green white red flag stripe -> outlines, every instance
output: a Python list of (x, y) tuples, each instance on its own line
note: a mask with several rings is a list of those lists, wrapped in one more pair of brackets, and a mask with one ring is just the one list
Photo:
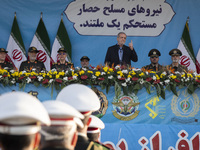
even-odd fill
[(15, 15), (11, 31), (8, 42), (6, 50), (8, 51), (6, 59), (6, 61), (12, 62), (14, 67), (17, 69), (19, 69), (20, 66), (22, 61), (26, 61), (27, 60), (26, 55), (24, 44), (22, 38), (18, 24), (16, 16), (16, 13)]
[(41, 17), (37, 28), (36, 31), (36, 32), (31, 43), (30, 47), (32, 46), (36, 47), (39, 51), (39, 53), (37, 55), (37, 60), (42, 61), (44, 64), (47, 71), (51, 70), (50, 69), (50, 41), (49, 36), (46, 29), (45, 25), (42, 19), (42, 17)]
[(58, 61), (58, 56), (57, 52), (59, 48), (64, 47), (66, 50), (67, 48), (67, 54), (66, 61), (71, 62), (71, 43), (66, 29), (64, 24), (63, 19), (61, 19), (60, 24), (58, 29), (57, 34), (52, 47), (51, 56), (51, 63), (54, 63)]
[(189, 32), (188, 20), (187, 20), (183, 31), (181, 39), (178, 46), (178, 49), (180, 49), (183, 55), (182, 55), (180, 60), (180, 64), (187, 66), (188, 70), (196, 71), (195, 58), (192, 45)]

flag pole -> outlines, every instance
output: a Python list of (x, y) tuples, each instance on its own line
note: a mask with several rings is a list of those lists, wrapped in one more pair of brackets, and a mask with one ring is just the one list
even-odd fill
[(42, 11), (41, 14), (40, 18), (42, 19), (43, 15)]

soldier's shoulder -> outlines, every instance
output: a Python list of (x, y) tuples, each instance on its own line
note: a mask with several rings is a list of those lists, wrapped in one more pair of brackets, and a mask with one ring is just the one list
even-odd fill
[(91, 150), (96, 150), (100, 149), (105, 150), (110, 150), (110, 148), (105, 145), (104, 145), (101, 143), (92, 141), (92, 143), (91, 141), (88, 147), (88, 150), (90, 149)]
[(57, 61), (56, 63), (52, 63), (52, 65), (57, 65)]

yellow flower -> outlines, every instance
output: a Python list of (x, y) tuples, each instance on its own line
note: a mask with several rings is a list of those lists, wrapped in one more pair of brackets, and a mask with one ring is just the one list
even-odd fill
[(74, 71), (72, 71), (72, 76), (74, 76)]
[(187, 76), (193, 78), (192, 74), (187, 74)]
[(108, 71), (113, 72), (113, 69), (111, 68), (108, 69), (110, 70)]
[(37, 75), (37, 73), (33, 72), (31, 72), (31, 76)]
[(26, 77), (30, 75), (30, 73), (25, 73), (25, 75)]
[(172, 79), (178, 78), (174, 75), (170, 76), (171, 80)]
[(144, 76), (144, 73), (143, 72), (138, 75), (140, 76)]
[(101, 74), (98, 70), (95, 74), (96, 77), (97, 75), (97, 77)]
[(159, 80), (160, 78), (156, 73), (156, 79)]
[(103, 69), (105, 73), (106, 72), (108, 71), (108, 67), (104, 67)]
[(181, 76), (182, 78), (185, 77), (185, 74), (182, 74)]
[(155, 73), (153, 74), (157, 73), (154, 71), (150, 71), (150, 73)]
[(84, 69), (83, 71), (82, 69), (79, 73), (79, 75), (81, 75), (85, 73)]
[(59, 78), (61, 76), (58, 74), (57, 73), (56, 78)]
[(93, 71), (89, 71), (89, 70), (86, 72), (93, 74)]
[(54, 71), (53, 74), (55, 75), (59, 72), (56, 71)]
[(15, 72), (11, 74), (14, 78), (15, 77), (19, 76), (19, 72)]
[(160, 78), (162, 78), (166, 75), (162, 73), (160, 76)]
[(49, 78), (52, 78), (52, 75), (49, 75)]
[(131, 71), (131, 75), (136, 75), (135, 71)]
[(60, 76), (64, 76), (65, 73), (62, 71), (63, 72), (59, 72), (58, 75)]
[(78, 74), (76, 73), (72, 76), (78, 76)]
[(128, 78), (132, 78), (132, 76), (130, 75), (128, 75)]
[(118, 71), (117, 74), (119, 74), (122, 78), (123, 74), (122, 71)]

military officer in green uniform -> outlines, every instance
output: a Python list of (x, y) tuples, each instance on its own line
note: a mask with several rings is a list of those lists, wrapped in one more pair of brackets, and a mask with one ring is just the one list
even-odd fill
[(8, 70), (13, 69), (13, 66), (11, 62), (9, 62), (5, 61), (6, 55), (6, 54), (9, 52), (4, 49), (4, 48), (0, 48), (0, 69), (10, 69)]
[(67, 50), (66, 49), (62, 47), (63, 48), (59, 48), (58, 52), (57, 50), (59, 59), (60, 60), (56, 63), (52, 64), (51, 70), (52, 69), (56, 69), (58, 71), (63, 71), (64, 70), (65, 71), (71, 68), (73, 68), (73, 63), (69, 62), (66, 61), (67, 54)]
[(170, 57), (171, 55), (172, 64), (166, 66), (166, 69), (167, 67), (169, 73), (171, 73), (171, 70), (174, 70), (176, 73), (176, 71), (181, 72), (188, 72), (188, 68), (186, 66), (179, 64), (180, 56), (182, 56), (182, 52), (178, 49), (172, 49), (169, 53)]
[(100, 107), (100, 102), (98, 97), (94, 91), (88, 87), (84, 85), (80, 84), (72, 84), (68, 86), (67, 86), (61, 90), (56, 99), (57, 100), (62, 101), (70, 105), (75, 108), (80, 112), (83, 114), (84, 118), (82, 120), (84, 127), (82, 128), (77, 127), (78, 134), (78, 138), (75, 150), (105, 150), (109, 149), (109, 148), (94, 141), (89, 141), (88, 137), (87, 136), (87, 131), (88, 127), (91, 122), (91, 120), (90, 116), (92, 112), (98, 110)]
[(41, 70), (46, 71), (46, 69), (43, 62), (42, 62), (38, 60), (36, 60), (37, 54), (39, 51), (38, 52), (37, 48), (33, 47), (30, 47), (28, 51), (28, 55), (29, 59), (30, 60), (24, 61), (21, 63), (19, 71), (25, 71), (29, 72), (33, 70), (34, 68), (35, 70), (35, 72), (40, 72), (43, 71)]
[(164, 70), (164, 66), (163, 66), (158, 63), (159, 61), (159, 56), (161, 56), (161, 54), (159, 50), (155, 49), (151, 49), (149, 52), (148, 56), (150, 57), (151, 64), (149, 65), (145, 65), (147, 66), (142, 67), (142, 69), (149, 70), (157, 72)]

